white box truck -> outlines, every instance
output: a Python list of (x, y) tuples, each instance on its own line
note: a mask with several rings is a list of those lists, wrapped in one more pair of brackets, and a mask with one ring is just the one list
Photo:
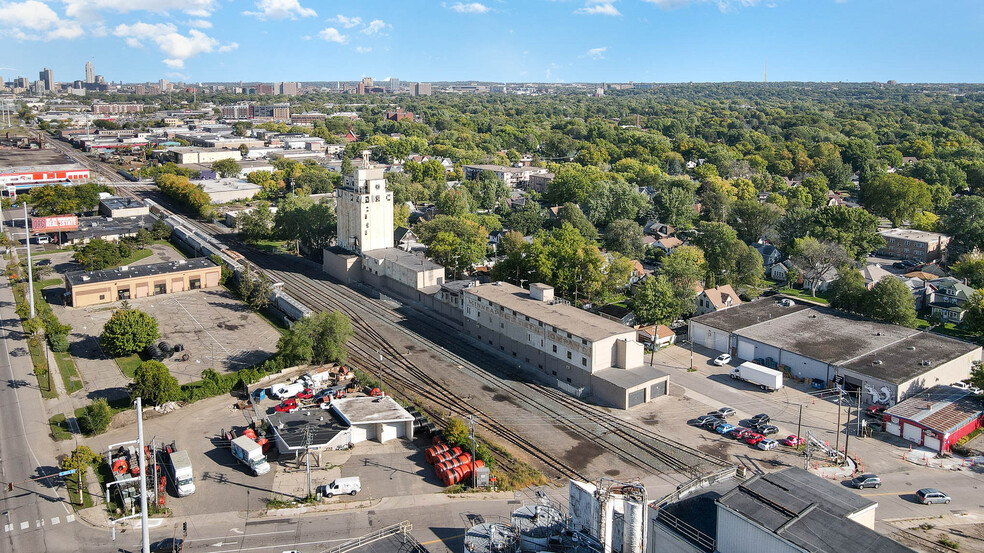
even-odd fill
[(230, 446), (232, 455), (241, 462), (249, 467), (256, 476), (266, 474), (271, 469), (265, 456), (262, 452), (262, 446), (247, 436), (240, 436), (230, 441)]
[(783, 373), (751, 362), (745, 362), (732, 370), (730, 374), (732, 379), (742, 380), (759, 386), (762, 390), (771, 391), (776, 391), (783, 387)]
[(184, 497), (193, 494), (196, 488), (195, 488), (192, 464), (187, 451), (171, 451), (169, 457), (170, 465), (174, 482), (175, 488), (179, 497)]
[(306, 386), (303, 382), (298, 381), (290, 384), (278, 384), (271, 387), (271, 395), (278, 399), (284, 399), (293, 397), (304, 390)]
[(336, 495), (348, 494), (353, 496), (361, 490), (361, 482), (359, 477), (346, 477), (344, 478), (338, 478), (325, 485), (325, 496), (330, 498)]

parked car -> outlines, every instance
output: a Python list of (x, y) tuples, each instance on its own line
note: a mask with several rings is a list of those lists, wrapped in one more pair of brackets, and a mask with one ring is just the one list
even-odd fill
[(943, 492), (933, 488), (924, 488), (917, 491), (916, 494), (919, 501), (924, 504), (931, 504), (938, 503), (949, 504), (952, 498)]
[(295, 396), (297, 399), (301, 399), (305, 400), (314, 398), (314, 391), (310, 388), (306, 388), (300, 392)]
[(753, 432), (747, 428), (739, 427), (734, 427), (727, 435), (730, 437), (737, 440), (741, 440), (750, 433)]
[(778, 427), (771, 425), (762, 425), (757, 427), (757, 431), (762, 434), (766, 436), (779, 433)]
[(708, 428), (712, 429), (724, 421), (716, 417), (708, 419), (703, 423), (700, 426), (704, 428)]
[(167, 538), (150, 545), (150, 553), (181, 553), (183, 549), (183, 540), (179, 538)]
[(724, 435), (730, 432), (736, 428), (735, 426), (727, 423), (722, 424), (715, 427), (715, 431), (720, 434)]
[(713, 364), (717, 366), (722, 366), (726, 365), (731, 362), (732, 356), (728, 354), (722, 354), (713, 360)]
[(760, 413), (753, 416), (750, 420), (754, 425), (764, 424), (770, 422), (770, 416), (764, 413)]
[(851, 485), (857, 489), (862, 489), (867, 487), (878, 488), (881, 486), (881, 480), (877, 475), (871, 474), (863, 474), (851, 479)]
[(883, 414), (887, 407), (883, 405), (871, 405), (865, 408), (864, 412), (866, 416), (873, 418), (881, 419)]
[(695, 419), (695, 426), (702, 426), (710, 420), (719, 418), (714, 414), (708, 414), (706, 415), (701, 415)]
[(735, 409), (728, 407), (721, 407), (717, 412), (719, 417), (724, 418), (730, 417), (735, 415), (736, 413)]
[(805, 439), (796, 435), (790, 435), (779, 442), (785, 445), (791, 447), (798, 447), (806, 443)]
[(758, 433), (752, 432), (745, 437), (745, 442), (750, 445), (756, 445), (760, 442), (765, 439), (764, 435)]
[(275, 407), (275, 412), (281, 412), (292, 413), (298, 410), (299, 408), (296, 400), (292, 398), (283, 401)]
[(768, 439), (763, 439), (756, 444), (759, 449), (766, 451), (775, 449), (778, 445), (778, 442), (776, 440)]

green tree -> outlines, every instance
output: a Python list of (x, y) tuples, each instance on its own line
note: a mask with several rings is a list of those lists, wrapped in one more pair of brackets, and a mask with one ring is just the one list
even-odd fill
[(278, 341), (278, 352), (290, 365), (310, 363), (316, 364), (343, 363), (347, 360), (347, 343), (353, 332), (350, 319), (338, 310), (330, 313), (321, 312), (296, 322), (290, 331)]
[(966, 279), (968, 284), (976, 289), (984, 288), (984, 254), (978, 251), (964, 253), (951, 267), (953, 275), (962, 279)]
[(240, 165), (234, 159), (229, 158), (215, 161), (211, 165), (211, 169), (217, 173), (220, 177), (225, 178), (235, 177), (239, 175), (242, 169)]
[(658, 221), (673, 226), (679, 230), (686, 230), (691, 228), (696, 217), (694, 206), (696, 199), (695, 195), (697, 183), (687, 178), (668, 178), (656, 187), (656, 193), (653, 200), (654, 214)]
[(878, 219), (863, 209), (851, 208), (844, 206), (826, 206), (817, 210), (809, 234), (821, 241), (832, 242), (840, 244), (854, 260), (860, 263), (871, 253), (877, 250), (885, 244), (885, 240), (878, 232)]
[(863, 275), (855, 269), (844, 267), (838, 272), (838, 277), (828, 288), (828, 295), (831, 307), (857, 313), (863, 310), (864, 303), (868, 290), (865, 284)]
[(929, 210), (933, 208), (932, 198), (928, 185), (922, 181), (897, 174), (884, 174), (876, 177), (866, 186), (862, 188), (862, 198), (865, 205), (874, 213), (888, 218), (895, 226), (899, 226), (903, 220), (909, 220), (918, 211)]
[(248, 157), (249, 151), (249, 147), (244, 143), (240, 145), (238, 149), (242, 159), (244, 160)]
[(272, 286), (268, 278), (264, 275), (253, 272), (247, 264), (240, 276), (238, 284), (238, 292), (240, 297), (249, 307), (255, 311), (261, 311), (266, 308), (269, 304), (272, 293)]
[(826, 204), (827, 200), (827, 195), (829, 191), (829, 182), (827, 177), (821, 174), (804, 178), (800, 185), (809, 192), (812, 200), (812, 207), (817, 208)]
[(914, 327), (916, 322), (916, 313), (912, 294), (908, 287), (899, 279), (892, 277), (886, 277), (876, 283), (869, 293), (866, 299), (866, 315), (874, 319), (901, 326)]
[(520, 208), (510, 213), (507, 220), (507, 223), (510, 229), (515, 230), (525, 235), (531, 235), (542, 229), (546, 220), (543, 210), (537, 201), (527, 200)]
[(641, 211), (647, 207), (648, 199), (645, 195), (638, 192), (630, 185), (623, 181), (604, 181), (599, 183), (592, 189), (591, 193), (584, 203), (586, 215), (593, 224), (599, 227), (606, 227), (614, 221), (620, 219), (635, 219)]
[(734, 267), (738, 252), (739, 241), (734, 229), (724, 223), (703, 221), (697, 225), (697, 235), (694, 240), (695, 245), (702, 249), (706, 263), (705, 283), (708, 288), (731, 282), (731, 272)]
[(156, 342), (159, 337), (158, 325), (156, 319), (148, 314), (133, 308), (124, 302), (123, 306), (114, 312), (103, 328), (100, 338), (100, 343), (104, 351), (114, 357), (119, 357), (143, 350), (147, 346)]
[[(967, 329), (980, 335), (984, 333), (984, 291), (978, 289), (969, 299), (965, 305), (963, 324)], [(972, 380), (974, 380), (974, 385), (980, 387), (984, 384), (984, 370), (978, 365), (972, 373)]]
[(472, 211), (470, 206), (471, 202), (470, 196), (466, 188), (461, 187), (446, 190), (440, 194), (435, 204), (442, 214), (453, 217), (459, 217)]
[(112, 420), (112, 410), (105, 398), (99, 398), (83, 408), (82, 417), (78, 419), (80, 430), (86, 434), (99, 434), (105, 432)]
[(774, 228), (783, 215), (782, 210), (773, 204), (765, 203), (760, 203), (756, 200), (742, 200), (735, 203), (728, 214), (728, 224), (734, 228), (737, 234), (738, 238), (748, 243), (753, 243), (759, 240)]
[[(484, 210), (492, 210), (501, 206), (505, 206), (510, 194), (509, 189), (504, 182), (500, 179), (492, 171), (481, 171), (476, 179), (470, 181), (466, 181), (465, 185), (478, 208)], [(443, 178), (443, 167), (440, 174)]]
[(240, 213), (236, 221), (236, 226), (241, 237), (248, 242), (255, 242), (268, 239), (273, 235), (273, 225), (274, 217), (267, 202), (259, 202), (259, 204), (250, 210)]
[(159, 361), (150, 360), (142, 363), (136, 369), (133, 382), (128, 386), (131, 398), (141, 397), (146, 405), (160, 405), (169, 401), (174, 401), (181, 398), (181, 389), (177, 379), (170, 375), (169, 369)]
[(91, 448), (85, 445), (79, 445), (70, 454), (62, 459), (59, 466), (64, 470), (75, 470), (84, 474), (91, 465), (99, 456), (91, 450)]
[(941, 225), (947, 235), (952, 237), (947, 249), (951, 258), (956, 257), (976, 249), (984, 249), (984, 198), (977, 196), (961, 196), (953, 201), (946, 210), (941, 218)]
[(667, 278), (671, 285), (673, 290), (675, 301), (681, 314), (685, 315), (693, 312), (697, 306), (695, 302), (698, 288), (706, 271), (706, 263), (703, 252), (699, 248), (692, 246), (678, 246), (664, 260), (661, 274)]
[(631, 304), (638, 322), (645, 325), (658, 324), (667, 324), (679, 317), (679, 309), (672, 285), (665, 275), (654, 276), (650, 274), (637, 288)]
[(559, 208), (556, 221), (557, 226), (561, 226), (565, 223), (571, 224), (587, 241), (592, 242), (598, 238), (598, 232), (594, 226), (588, 219), (578, 205), (570, 202), (564, 204)]
[(450, 270), (456, 275), (467, 270), (485, 258), (488, 235), (487, 230), (475, 221), (466, 218), (441, 215), (432, 220), (419, 224), (417, 228), (421, 242), (428, 246), (427, 255)]
[(796, 240), (792, 249), (791, 258), (796, 265), (803, 269), (805, 282), (810, 287), (811, 295), (816, 296), (816, 290), (819, 285), (819, 277), (826, 274), (832, 269), (846, 265), (850, 259), (846, 251), (837, 243), (821, 242), (812, 236)]
[(606, 230), (604, 242), (606, 250), (617, 252), (631, 259), (637, 259), (641, 257), (644, 251), (643, 236), (643, 230), (641, 226), (634, 221), (626, 219), (619, 219), (611, 223)]
[(100, 238), (95, 238), (83, 246), (77, 248), (73, 256), (74, 260), (82, 266), (88, 271), (99, 270), (119, 265), (122, 259), (119, 248), (117, 245)]
[(736, 252), (734, 263), (729, 280), (731, 284), (741, 286), (760, 286), (764, 277), (764, 270), (762, 257), (756, 249), (739, 241), (735, 246)]

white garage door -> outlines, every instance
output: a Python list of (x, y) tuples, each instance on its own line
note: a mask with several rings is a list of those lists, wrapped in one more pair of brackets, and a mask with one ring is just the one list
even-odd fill
[(353, 425), (351, 428), (351, 443), (358, 443), (368, 440), (368, 435), (367, 428), (363, 426), (357, 425)]
[(934, 451), (939, 451), (941, 446), (939, 438), (935, 438), (925, 437), (924, 440), (923, 445), (928, 448)]
[(910, 441), (917, 443), (922, 443), (922, 428), (914, 425), (908, 424), (903, 424), (903, 438)]
[(887, 422), (885, 425), (885, 431), (890, 434), (896, 436), (901, 436), (901, 430), (900, 425), (895, 423)]
[(384, 443), (390, 440), (398, 437), (398, 429), (396, 424), (385, 424), (385, 423), (381, 425), (381, 431), (378, 437), (378, 442)]
[(754, 344), (745, 342), (739, 340), (738, 345), (737, 353), (739, 358), (743, 360), (750, 361), (754, 360), (754, 356), (755, 350)]
[(721, 332), (714, 332), (714, 350), (722, 352), (728, 352), (729, 348), (729, 337), (727, 333)]

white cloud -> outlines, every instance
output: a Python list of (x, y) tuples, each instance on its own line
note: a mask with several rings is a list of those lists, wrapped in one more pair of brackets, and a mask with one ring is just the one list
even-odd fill
[(351, 28), (361, 24), (362, 21), (360, 17), (347, 17), (340, 14), (326, 21), (331, 22), (337, 23), (345, 28)]
[(131, 25), (121, 24), (114, 29), (113, 34), (119, 37), (124, 37), (127, 44), (133, 47), (140, 47), (146, 41), (153, 41), (166, 57), (162, 62), (173, 68), (180, 68), (184, 66), (184, 60), (194, 57), (200, 54), (213, 52), (224, 53), (238, 48), (238, 44), (234, 42), (222, 45), (217, 39), (210, 37), (201, 31), (196, 29), (189, 30), (188, 35), (182, 35), (172, 23), (160, 23), (152, 24), (140, 22)]
[(692, 4), (711, 4), (715, 5), (723, 12), (743, 7), (751, 7), (759, 4), (761, 0), (643, 0), (643, 1), (654, 4), (660, 8), (669, 10), (686, 7)]
[(466, 3), (459, 2), (448, 7), (457, 13), (483, 14), (491, 10), (490, 8), (478, 2)]
[(106, 11), (113, 11), (119, 13), (126, 13), (134, 11), (145, 11), (157, 13), (166, 13), (174, 11), (180, 11), (195, 17), (208, 17), (218, 6), (218, 0), (62, 0), (66, 6), (66, 14), (71, 17), (78, 17), (82, 19), (99, 18), (99, 12)]
[(596, 48), (590, 49), (584, 54), (589, 58), (594, 60), (598, 60), (605, 59), (604, 53), (607, 51), (607, 47), (600, 47)]
[(258, 12), (244, 11), (243, 14), (254, 16), (262, 20), (275, 19), (273, 20), (288, 19), (296, 19), (299, 17), (313, 17), (317, 15), (313, 9), (305, 8), (300, 5), (299, 0), (258, 0), (255, 4)]
[(612, 0), (588, 0), (584, 7), (578, 9), (573, 12), (577, 14), (594, 15), (621, 16), (622, 14), (615, 7)]
[(168, 72), (164, 75), (171, 79), (176, 79), (182, 81), (186, 81), (190, 79), (190, 76), (182, 73), (176, 72)]
[(63, 19), (45, 3), (37, 0), (29, 0), (22, 2), (0, 2), (0, 29), (6, 28), (12, 37), (22, 40), (37, 40), (70, 39), (80, 37), (84, 32), (79, 22)]
[(319, 35), (322, 39), (331, 42), (342, 44), (346, 43), (349, 38), (345, 35), (341, 34), (336, 28), (332, 27), (327, 27), (320, 32)]
[(377, 19), (370, 22), (361, 32), (365, 34), (370, 35), (375, 34), (387, 28), (392, 28), (392, 26), (388, 24), (381, 20)]
[(358, 53), (363, 54), (370, 53), (373, 49), (370, 47), (357, 46), (355, 49)]
[(187, 22), (188, 26), (203, 29), (207, 29), (212, 28), (213, 25), (212, 22), (205, 19), (195, 19)]

